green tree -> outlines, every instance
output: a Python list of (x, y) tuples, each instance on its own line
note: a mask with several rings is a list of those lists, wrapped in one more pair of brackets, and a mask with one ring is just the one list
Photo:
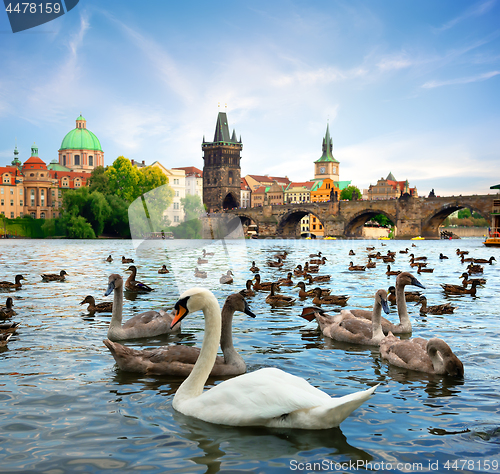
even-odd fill
[(73, 239), (92, 239), (97, 238), (93, 230), (91, 225), (87, 222), (85, 218), (81, 216), (76, 216), (66, 213), (62, 218), (62, 223), (65, 228), (66, 236)]
[(127, 158), (120, 156), (113, 162), (112, 166), (109, 166), (105, 172), (109, 180), (108, 191), (109, 194), (113, 194), (121, 198), (130, 203), (140, 195), (139, 188), (140, 177), (138, 168), (133, 166)]
[(194, 219), (198, 219), (205, 214), (205, 209), (201, 201), (201, 199), (198, 195), (194, 195), (188, 194), (185, 198), (181, 198), (181, 203), (185, 212), (185, 216), (184, 220), (186, 221)]
[(129, 219), (128, 212), (129, 204), (121, 198), (112, 194), (105, 195), (105, 197), (112, 211), (105, 223), (104, 232), (107, 234), (117, 235), (123, 237), (130, 237)]
[(105, 173), (107, 168), (105, 168), (102, 166), (97, 166), (92, 172), (90, 177), (87, 182), (88, 187), (92, 191), (98, 191), (105, 195), (109, 193), (109, 175)]
[(357, 194), (357, 199), (361, 199), (362, 194), (360, 190), (356, 186), (350, 185), (345, 188), (341, 191), (339, 199), (342, 200), (352, 200), (353, 192)]
[(459, 219), (463, 219), (471, 217), (471, 211), (467, 208), (466, 208), (458, 211), (458, 217)]
[(382, 214), (379, 214), (375, 216), (370, 220), (377, 222), (382, 226), (385, 227), (389, 227), (394, 225), (394, 224), (386, 215)]

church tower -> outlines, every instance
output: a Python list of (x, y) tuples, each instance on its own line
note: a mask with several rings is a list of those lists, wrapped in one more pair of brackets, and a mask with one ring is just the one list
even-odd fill
[(332, 153), (333, 149), (333, 144), (329, 130), (329, 125), (327, 124), (326, 133), (322, 145), (322, 155), (319, 159), (315, 161), (314, 180), (322, 180), (329, 178), (336, 182), (339, 182), (339, 162), (334, 158)]
[(207, 211), (220, 211), (224, 209), (231, 209), (240, 206), (241, 182), (240, 154), (243, 146), (240, 138), (238, 142), (235, 131), (230, 136), (226, 112), (219, 112), (213, 142), (206, 142), (204, 136), (202, 146), (204, 163), (203, 172), (203, 201)]

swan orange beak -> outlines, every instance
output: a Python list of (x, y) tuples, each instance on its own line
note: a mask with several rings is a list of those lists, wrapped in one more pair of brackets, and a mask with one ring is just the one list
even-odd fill
[(183, 306), (179, 305), (176, 309), (176, 310), (174, 318), (171, 323), (170, 327), (171, 329), (187, 315), (189, 311)]

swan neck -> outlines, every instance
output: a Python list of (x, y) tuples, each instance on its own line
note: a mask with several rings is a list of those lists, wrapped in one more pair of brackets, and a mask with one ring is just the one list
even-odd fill
[(407, 311), (407, 307), (405, 293), (404, 289), (405, 285), (400, 283), (396, 283), (396, 301), (400, 323), (400, 326), (406, 330), (407, 332), (411, 332), (412, 328), (410, 319)]
[(215, 297), (211, 294), (207, 294), (205, 304), (203, 310), (205, 321), (205, 328), (203, 341), (200, 353), (191, 373), (185, 381), (180, 386), (175, 395), (173, 403), (174, 408), (178, 407), (180, 403), (199, 396), (203, 391), (204, 385), (215, 363), (221, 335), (221, 314), (219, 305)]
[(123, 305), (123, 287), (122, 285), (114, 289), (114, 299), (113, 304), (112, 315), (109, 328), (112, 329), (117, 328), (121, 328), (122, 323)]
[(226, 365), (232, 365), (244, 363), (243, 358), (238, 354), (233, 345), (232, 330), (232, 324), (234, 312), (234, 309), (230, 308), (225, 304), (222, 310), (222, 325), (220, 341), (221, 348), (224, 356), (224, 360)]
[(372, 320), (372, 339), (379, 341), (385, 337), (382, 329), (381, 320), (381, 313), (382, 307), (379, 301), (376, 299), (373, 307)]

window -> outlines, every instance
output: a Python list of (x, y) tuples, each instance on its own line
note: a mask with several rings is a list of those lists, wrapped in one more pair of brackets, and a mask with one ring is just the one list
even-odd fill
[(75, 187), (80, 187), (81, 185), (81, 183), (79, 179), (78, 179), (76, 180), (75, 181)]
[(63, 166), (66, 166), (66, 155), (63, 155)]
[(41, 219), (45, 219), (45, 213), (43, 212), (41, 212), (40, 217)]
[(175, 197), (179, 197), (179, 192), (177, 189), (175, 192)]
[(52, 193), (51, 193), (54, 198), (55, 196), (55, 190), (52, 190)]
[(58, 190), (58, 197), (60, 198), (62, 195), (62, 191), (60, 190)]
[(31, 201), (31, 206), (35, 206), (35, 192), (32, 188), (30, 193)]
[(14, 212), (11, 212), (11, 219), (14, 219)]
[(10, 191), (11, 196), (12, 195), (14, 194), (14, 190), (12, 188)]
[(44, 205), (45, 207), (45, 191), (46, 190), (42, 189), (40, 191), (40, 198), (42, 208)]
[(0, 194), (4, 194), (4, 188), (0, 188)]
[(180, 208), (180, 206), (178, 202), (174, 202), (173, 205), (174, 210), (179, 210)]
[(20, 212), (20, 217), (23, 217), (23, 212)]
[(69, 185), (68, 179), (66, 178), (64, 178), (62, 182), (62, 187), (68, 187)]
[(93, 157), (91, 154), (88, 158), (88, 162), (89, 166), (93, 166)]
[(52, 215), (53, 218), (56, 218), (56, 214), (55, 211)]
[(74, 155), (74, 165), (80, 165), (80, 155)]
[(36, 217), (36, 216), (35, 212), (31, 212), (30, 215), (34, 220)]
[(19, 195), (22, 196), (23, 194), (23, 188), (20, 188), (19, 191)]
[(1, 199), (0, 201), (0, 205), (2, 205), (3, 207), (4, 203), (4, 199)]
[(23, 207), (23, 200), (21, 199), (19, 203), (21, 207), (22, 205)]
[(179, 181), (181, 180), (177, 179), (174, 179), (174, 185), (179, 185)]
[(8, 184), (10, 184), (10, 176), (7, 174), (3, 176), (3, 183)]
[(180, 220), (179, 216), (174, 216), (174, 222), (180, 222)]
[(10, 201), (10, 205), (13, 206), (14, 206), (14, 201), (12, 198)]

